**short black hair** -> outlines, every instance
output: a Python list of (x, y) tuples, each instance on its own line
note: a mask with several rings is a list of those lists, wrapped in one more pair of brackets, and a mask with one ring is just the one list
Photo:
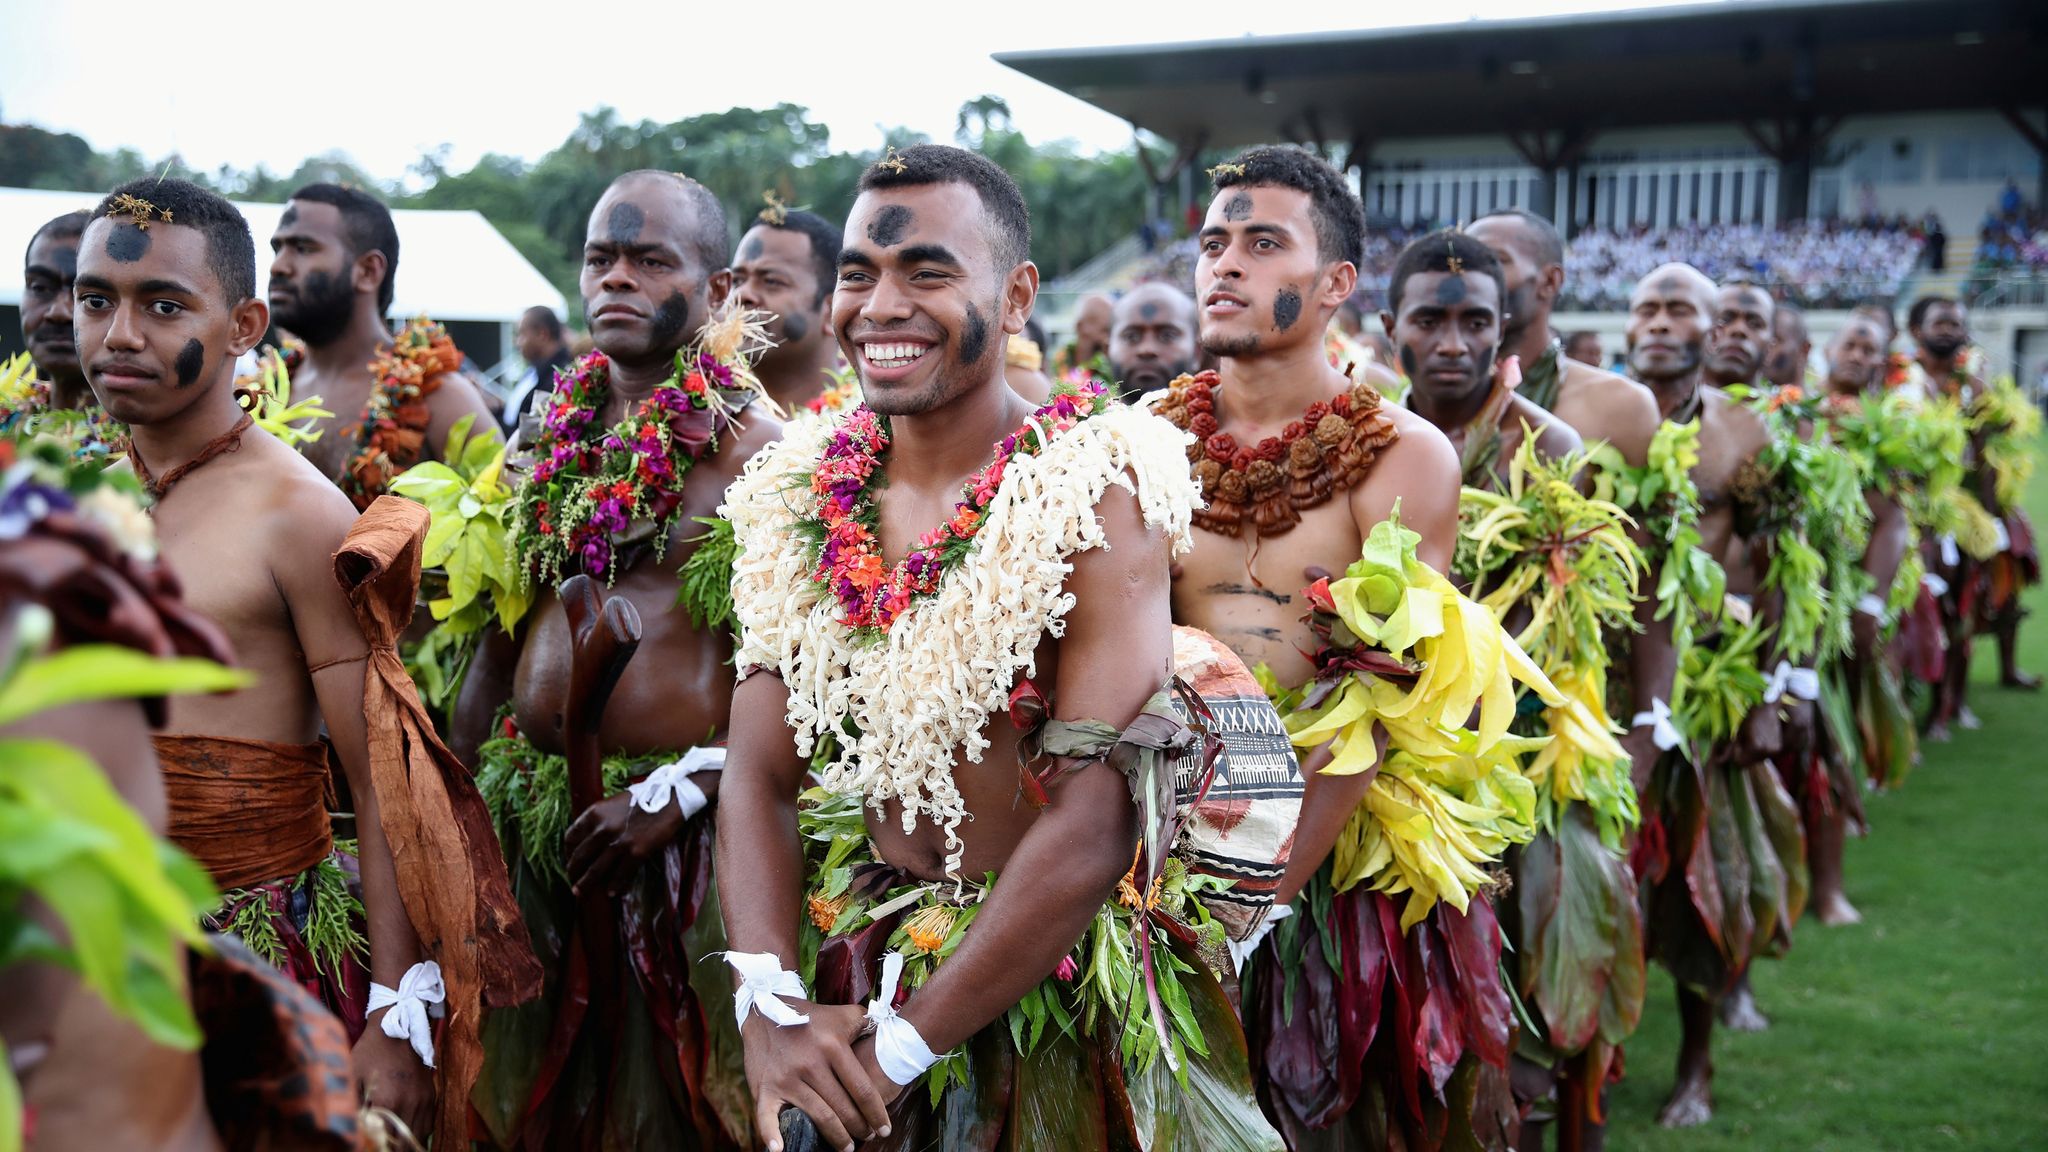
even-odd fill
[(1853, 307), (1852, 312), (1865, 314), (1881, 321), (1889, 338), (1895, 338), (1898, 330), (1892, 297), (1873, 296), (1861, 300)]
[(1908, 330), (1920, 328), (1933, 308), (1944, 305), (1961, 308), (1960, 302), (1952, 297), (1941, 295), (1926, 295), (1918, 298), (1911, 304), (1908, 315)]
[(81, 237), (85, 228), (92, 218), (91, 210), (81, 209), (58, 216), (45, 223), (32, 235), (24, 254), (25, 265), (28, 251), (32, 250), (35, 244), (47, 236), (59, 239), (76, 239)]
[(1495, 281), (1501, 307), (1505, 307), (1506, 295), (1504, 271), (1493, 251), (1475, 238), (1458, 229), (1442, 229), (1411, 241), (1398, 255), (1391, 271), (1388, 286), (1389, 310), (1398, 313), (1406, 281), (1414, 275), (1439, 272), (1450, 273), (1454, 259), (1462, 272), (1485, 274)]
[(1597, 340), (1601, 336), (1597, 331), (1581, 329), (1573, 331), (1564, 337), (1562, 344), (1564, 348), (1568, 350), (1583, 341), (1590, 339)]
[(1515, 220), (1527, 228), (1535, 237), (1537, 250), (1535, 254), (1541, 264), (1563, 266), (1565, 259), (1565, 247), (1563, 239), (1552, 221), (1539, 213), (1517, 207), (1494, 210), (1478, 217), (1473, 222), (1493, 218), (1505, 218)]
[(399, 237), (389, 209), (375, 197), (353, 186), (322, 182), (305, 185), (293, 192), (288, 199), (327, 204), (336, 208), (342, 217), (343, 229), (353, 260), (368, 251), (378, 251), (386, 257), (386, 268), (377, 294), (380, 314), (389, 312), (395, 292), (395, 279), (399, 261)]
[(1776, 303), (1774, 314), (1774, 326), (1777, 319), (1783, 318), (1795, 321), (1802, 338), (1810, 338), (1810, 333), (1807, 325), (1805, 310), (1797, 304), (1788, 301)]
[(606, 192), (628, 182), (648, 180), (669, 181), (679, 190), (692, 209), (686, 237), (692, 255), (701, 263), (706, 275), (729, 267), (731, 260), (731, 242), (724, 207), (715, 194), (699, 182), (683, 174), (657, 169), (640, 169), (627, 172), (616, 178), (607, 187)]
[(542, 305), (530, 307), (522, 314), (522, 322), (534, 322), (550, 339), (561, 340), (564, 335), (564, 324), (552, 307)]
[(791, 209), (774, 216), (764, 213), (758, 222), (762, 225), (780, 230), (800, 232), (808, 241), (817, 287), (816, 303), (820, 304), (833, 293), (837, 276), (836, 261), (843, 239), (843, 228), (810, 211)]
[(1014, 180), (1005, 170), (977, 152), (945, 145), (919, 144), (891, 152), (871, 165), (862, 174), (857, 187), (860, 192), (948, 183), (965, 183), (974, 189), (995, 229), (992, 247), (1005, 272), (1029, 259), (1031, 235), (1029, 209)]
[(1231, 187), (1285, 187), (1310, 195), (1320, 258), (1325, 265), (1344, 261), (1363, 268), (1367, 223), (1363, 205), (1351, 190), (1343, 175), (1332, 165), (1304, 149), (1292, 146), (1258, 145), (1240, 152), (1237, 156), (1211, 170), (1212, 187), (1218, 192)]
[(233, 204), (211, 191), (181, 179), (143, 177), (116, 188), (90, 212), (93, 220), (116, 216), (129, 220), (131, 202), (141, 200), (160, 215), (151, 226), (180, 226), (198, 229), (206, 235), (208, 260), (230, 307), (256, 296), (256, 265), (254, 243), (246, 220)]

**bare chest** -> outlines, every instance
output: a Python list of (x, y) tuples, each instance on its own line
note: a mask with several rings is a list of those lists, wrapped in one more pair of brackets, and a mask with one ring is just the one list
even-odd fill
[(1197, 529), (1193, 548), (1176, 567), (1172, 590), (1174, 620), (1209, 632), (1251, 665), (1267, 663), (1284, 684), (1300, 683), (1312, 670), (1303, 649), (1313, 651), (1314, 641), (1303, 620), (1309, 610), (1300, 592), (1319, 577), (1339, 578), (1359, 554), (1363, 543), (1347, 503), (1341, 498), (1302, 513), (1303, 521), (1281, 536), (1233, 538)]
[(357, 434), (373, 385), (367, 373), (318, 375), (304, 368), (292, 383), (295, 397), (320, 397), (320, 406), (334, 415), (318, 419), (314, 427), (320, 434), (316, 440), (300, 445), (300, 452), (331, 480), (341, 477), (356, 449)]

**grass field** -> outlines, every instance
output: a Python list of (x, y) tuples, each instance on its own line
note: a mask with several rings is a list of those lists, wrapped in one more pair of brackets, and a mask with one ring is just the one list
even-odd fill
[[(1618, 1152), (1993, 1150), (2048, 1149), (2048, 697), (1997, 688), (1994, 643), (1979, 644), (1971, 702), (1984, 727), (1925, 749), (1924, 761), (1899, 792), (1869, 798), (1870, 835), (1847, 848), (1848, 894), (1865, 918), (1859, 926), (1830, 929), (1806, 918), (1786, 959), (1758, 963), (1752, 983), (1773, 1028), (1759, 1035), (1716, 1032), (1715, 1118), (1704, 1128), (1672, 1132), (1657, 1128), (1653, 1114), (1670, 1088), (1679, 1035), (1671, 981), (1654, 970), (1642, 1028), (1627, 1048), (1628, 1077), (1610, 1093), (1610, 1148)], [(2029, 597), (2036, 613), (2022, 633), (2023, 667), (2048, 673), (2048, 587)], [(2042, 467), (2028, 495), (2035, 523), (2048, 525), (2048, 466)]]

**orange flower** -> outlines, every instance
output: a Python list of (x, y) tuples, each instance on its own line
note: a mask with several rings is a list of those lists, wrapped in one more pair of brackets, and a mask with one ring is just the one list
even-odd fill
[(976, 530), (977, 510), (969, 505), (962, 505), (948, 526), (950, 530), (957, 538), (970, 539)]
[(905, 922), (904, 929), (912, 946), (925, 953), (936, 953), (950, 936), (957, 920), (957, 913), (951, 907), (941, 904), (922, 908)]
[(820, 931), (829, 932), (849, 903), (850, 894), (844, 893), (836, 897), (828, 898), (821, 893), (813, 893), (808, 900), (808, 910), (811, 921)]

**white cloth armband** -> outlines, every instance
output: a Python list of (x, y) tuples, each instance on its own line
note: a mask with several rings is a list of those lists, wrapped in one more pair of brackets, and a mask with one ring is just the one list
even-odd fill
[(897, 1013), (893, 1005), (900, 982), (904, 959), (900, 952), (892, 951), (883, 955), (883, 971), (876, 998), (867, 1004), (866, 1019), (874, 1027), (876, 1060), (884, 1073), (895, 1085), (904, 1086), (913, 1082), (938, 1061), (939, 1057), (933, 1053), (914, 1025)]
[(701, 747), (692, 749), (675, 761), (656, 768), (640, 781), (629, 785), (627, 791), (634, 806), (647, 813), (658, 813), (672, 802), (680, 807), (685, 821), (702, 811), (708, 805), (708, 799), (702, 790), (687, 778), (698, 772), (723, 769), (727, 751), (724, 747)]
[(1279, 922), (1292, 916), (1292, 907), (1283, 905), (1276, 905), (1270, 909), (1265, 917), (1245, 941), (1226, 940), (1226, 946), (1236, 971), (1241, 973), (1243, 966), (1264, 940), (1272, 932)]
[(1873, 592), (1865, 592), (1856, 602), (1855, 611), (1860, 614), (1872, 617), (1881, 623), (1886, 621), (1888, 616), (1887, 602)]
[(1653, 698), (1651, 710), (1634, 714), (1631, 724), (1633, 729), (1651, 727), (1654, 746), (1661, 751), (1668, 751), (1678, 748), (1682, 741), (1682, 735), (1674, 724), (1668, 704), (1662, 698)]
[(434, 1068), (434, 1053), (428, 1005), (440, 1006), (445, 1000), (445, 987), (439, 965), (432, 959), (414, 964), (407, 970), (396, 990), (374, 982), (369, 985), (367, 1011), (389, 1008), (379, 1026), (387, 1037), (407, 1040), (427, 1068)]
[(1994, 518), (1992, 522), (1993, 526), (1995, 549), (1996, 553), (2006, 553), (2012, 550), (2012, 542), (2010, 531), (2002, 518)]
[(1956, 538), (1953, 534), (1943, 534), (1938, 540), (1940, 564), (1945, 567), (1956, 567), (1960, 562), (1961, 556)]
[(1950, 589), (1948, 582), (1936, 573), (1927, 572), (1922, 574), (1922, 585), (1928, 591), (1930, 595), (1938, 599), (1946, 595)]
[(1813, 701), (1820, 699), (1820, 684), (1818, 673), (1813, 669), (1793, 666), (1788, 660), (1780, 660), (1767, 685), (1763, 698), (1764, 704), (1774, 704), (1787, 695), (1800, 700)]
[(740, 982), (735, 992), (736, 1023), (743, 1026), (749, 1010), (757, 1011), (780, 1027), (809, 1023), (809, 1016), (797, 1012), (778, 997), (786, 996), (808, 1000), (809, 995), (797, 974), (782, 968), (779, 957), (772, 953), (744, 953), (728, 951), (720, 954), (739, 974)]

